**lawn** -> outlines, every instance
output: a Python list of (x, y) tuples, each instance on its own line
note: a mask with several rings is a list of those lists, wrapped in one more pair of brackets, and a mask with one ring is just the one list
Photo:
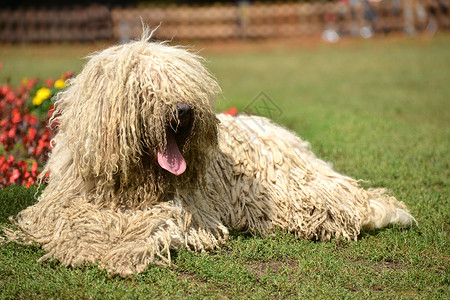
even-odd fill
[[(218, 112), (234, 105), (238, 110), (266, 115), (294, 131), (311, 143), (313, 151), (320, 157), (333, 163), (336, 170), (353, 177), (365, 179), (364, 187), (385, 187), (400, 200), (406, 202), (420, 226), (408, 230), (393, 226), (374, 232), (363, 232), (358, 242), (348, 242), (341, 239), (328, 242), (317, 242), (299, 239), (282, 231), (267, 239), (248, 232), (233, 232), (229, 242), (221, 249), (208, 253), (195, 253), (183, 250), (173, 254), (174, 267), (149, 267), (147, 271), (127, 279), (111, 277), (93, 265), (72, 269), (63, 266), (55, 260), (41, 263), (35, 262), (45, 253), (36, 246), (23, 247), (13, 244), (0, 244), (0, 298), (200, 298), (358, 298), (448, 298), (450, 294), (450, 194), (450, 36), (441, 34), (432, 39), (423, 37), (348, 41), (335, 45), (316, 43), (307, 46), (294, 43), (246, 46), (244, 50), (235, 46), (220, 50), (202, 45), (208, 66), (221, 84), (223, 91), (218, 103)], [(0, 61), (4, 62), (0, 74), (0, 82), (9, 81), (15, 85), (24, 77), (57, 77), (64, 71), (80, 71), (83, 62), (80, 58), (105, 45), (0, 46)], [(0, 224), (8, 224), (7, 218), (34, 202), (35, 188), (12, 187), (0, 190)]]

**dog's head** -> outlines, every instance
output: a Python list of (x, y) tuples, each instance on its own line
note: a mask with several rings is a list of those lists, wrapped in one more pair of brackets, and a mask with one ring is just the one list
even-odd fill
[[(180, 47), (170, 47), (163, 43), (148, 43), (148, 34), (139, 41), (112, 47), (93, 54), (81, 73), (72, 81), (68, 89), (60, 95), (57, 104), (58, 120), (60, 124), (60, 131), (72, 153), (76, 172), (86, 180), (98, 180), (97, 189), (102, 193), (112, 193), (124, 195), (134, 190), (138, 198), (146, 197), (153, 201), (167, 191), (167, 187), (185, 184), (197, 184), (203, 177), (208, 155), (217, 145), (217, 120), (215, 116), (214, 99), (220, 89), (215, 80), (202, 64), (200, 57)], [(146, 201), (146, 199), (134, 199), (133, 201)]]

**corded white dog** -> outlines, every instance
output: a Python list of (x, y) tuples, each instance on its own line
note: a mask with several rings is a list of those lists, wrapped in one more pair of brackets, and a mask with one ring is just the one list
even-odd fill
[(7, 232), (9, 239), (37, 243), (48, 253), (43, 257), (57, 257), (64, 265), (77, 265), (85, 261), (98, 262), (101, 266), (123, 276), (143, 271), (149, 263), (162, 264), (170, 263), (170, 250), (186, 247), (196, 251), (214, 249), (227, 240), (228, 228), (248, 229), (267, 236), (278, 227), (302, 237), (323, 240), (341, 236), (355, 241), (362, 228), (379, 228), (393, 222), (408, 226), (415, 221), (403, 203), (379, 189), (365, 190), (353, 179), (337, 173), (326, 163), (310, 152), (309, 145), (293, 133), (261, 117), (215, 115), (214, 100), (220, 88), (201, 62), (201, 58), (181, 48), (149, 42), (150, 34), (146, 31), (141, 40), (118, 46), (93, 54), (83, 70), (58, 97), (56, 115), (60, 125), (50, 157), (43, 173), (50, 172), (47, 186), (36, 204), (25, 209), (13, 221), (21, 230)]

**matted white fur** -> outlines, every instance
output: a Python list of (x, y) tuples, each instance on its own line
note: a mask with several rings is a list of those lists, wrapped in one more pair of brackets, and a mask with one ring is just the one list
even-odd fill
[[(309, 144), (293, 133), (262, 117), (214, 115), (214, 97), (220, 90), (216, 82), (200, 62), (201, 58), (179, 47), (171, 47), (161, 43), (150, 43), (148, 31), (141, 40), (113, 47), (92, 55), (86, 66), (57, 101), (57, 117), (60, 127), (54, 140), (55, 145), (44, 171), (50, 171), (49, 183), (36, 204), (25, 209), (13, 221), (21, 230), (3, 229), (10, 240), (39, 244), (48, 253), (42, 258), (57, 257), (64, 265), (76, 266), (88, 260), (123, 276), (142, 271), (150, 264), (170, 264), (170, 251), (184, 247), (197, 251), (211, 250), (218, 247), (227, 240), (229, 228), (248, 229), (264, 235), (272, 233), (278, 227), (304, 238), (327, 240), (336, 236), (355, 241), (362, 228), (379, 228), (393, 222), (408, 226), (415, 221), (403, 203), (390, 196), (382, 189), (362, 189), (356, 180), (339, 174), (310, 151)], [(161, 168), (157, 161), (173, 147), (168, 142), (173, 135), (187, 168), (183, 174), (176, 176)], [(181, 102), (192, 108), (189, 124), (183, 127), (177, 108)]]

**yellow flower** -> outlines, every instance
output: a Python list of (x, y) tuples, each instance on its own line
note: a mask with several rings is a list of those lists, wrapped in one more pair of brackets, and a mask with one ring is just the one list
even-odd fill
[(47, 99), (51, 96), (51, 92), (49, 88), (43, 87), (38, 90), (35, 97), (33, 99), (32, 104), (36, 106), (40, 105), (43, 101)]
[(26, 85), (28, 82), (28, 77), (27, 79), (26, 77), (22, 79), (22, 84)]
[(66, 84), (64, 80), (63, 79), (59, 79), (55, 81), (54, 86), (55, 88), (62, 89), (66, 87)]

